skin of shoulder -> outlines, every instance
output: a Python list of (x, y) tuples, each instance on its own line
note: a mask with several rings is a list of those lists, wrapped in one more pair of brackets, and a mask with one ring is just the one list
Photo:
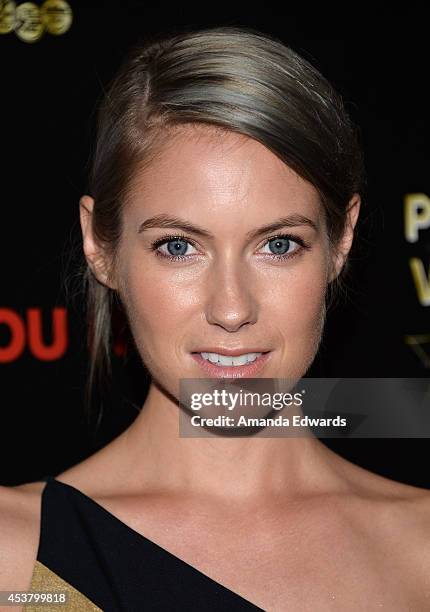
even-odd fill
[[(14, 487), (0, 486), (0, 590), (29, 590), (38, 548), (40, 532), (41, 495), (45, 484), (44, 482), (35, 482)], [(6, 607), (0, 605), (0, 610), (10, 610), (10, 606)]]
[[(363, 527), (364, 531), (374, 533), (377, 548), (381, 546), (405, 571), (405, 579), (411, 589), (417, 596), (417, 603), (430, 605), (430, 490), (396, 482), (373, 474), (373, 484), (380, 485), (379, 494), (371, 487), (366, 487), (368, 495), (357, 495), (361, 500), (356, 507), (351, 498), (353, 513)], [(29, 590), (40, 536), (40, 523), (41, 495), (46, 482), (35, 482), (12, 487), (0, 487), (0, 590)], [(10, 607), (0, 607), (0, 611), (8, 612)]]
[(383, 557), (389, 560), (390, 565), (401, 569), (405, 582), (416, 596), (420, 606), (425, 602), (425, 608), (418, 609), (430, 609), (430, 490), (398, 482), (373, 473), (369, 474), (371, 485), (367, 490), (367, 494), (363, 493), (358, 497), (362, 500), (355, 508), (354, 516), (363, 527), (363, 531), (370, 535), (375, 541), (375, 545), (383, 553)]
[(394, 541), (397, 533), (401, 536), (397, 539), (403, 545), (400, 549), (394, 546), (387, 552), (392, 554), (393, 558), (398, 565), (402, 564), (405, 569), (404, 579), (413, 591), (416, 598), (416, 609), (430, 609), (430, 491), (413, 487), (415, 493), (411, 492), (402, 499), (390, 510), (391, 520), (387, 520), (387, 536), (386, 541)]
[(400, 531), (403, 535), (403, 550), (399, 551), (399, 555), (410, 561), (411, 575), (411, 580), (415, 578), (417, 586), (421, 587), (428, 609), (430, 609), (430, 492), (424, 489), (412, 487), (415, 491), (410, 491), (408, 486), (408, 494), (398, 501), (397, 508), (391, 509), (392, 523), (390, 527), (392, 531)]

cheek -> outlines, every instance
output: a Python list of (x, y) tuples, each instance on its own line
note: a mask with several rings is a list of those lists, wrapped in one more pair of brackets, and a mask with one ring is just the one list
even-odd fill
[(288, 301), (291, 320), (295, 322), (295, 327), (302, 333), (308, 333), (312, 335), (313, 331), (321, 327), (321, 320), (324, 310), (326, 285), (320, 281), (318, 277), (311, 283), (307, 277), (302, 277), (297, 283), (295, 290)]
[(172, 340), (189, 320), (190, 310), (198, 301), (194, 284), (194, 288), (187, 286), (185, 291), (183, 279), (177, 274), (161, 273), (149, 268), (143, 271), (138, 266), (131, 264), (121, 271), (121, 299), (126, 306), (131, 329), (137, 345), (141, 353), (152, 354), (157, 346), (166, 344), (171, 348)]
[(299, 323), (294, 333), (294, 338), (298, 348), (298, 352), (302, 364), (303, 372), (307, 371), (314, 359), (319, 349), (324, 327), (325, 319), (325, 301), (326, 283), (316, 282), (311, 286), (303, 287), (302, 299), (300, 300), (302, 307), (300, 313), (297, 313), (297, 320)]
[(318, 348), (322, 333), (325, 320), (325, 297), (327, 285), (327, 269), (324, 258), (320, 257), (310, 258), (284, 278), (276, 287), (271, 289), (270, 318), (274, 323), (285, 342), (286, 351), (292, 352), (299, 359), (301, 355), (306, 363), (313, 358)]

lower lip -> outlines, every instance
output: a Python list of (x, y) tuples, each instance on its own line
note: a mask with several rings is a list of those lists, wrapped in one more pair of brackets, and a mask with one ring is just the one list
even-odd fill
[(218, 366), (205, 359), (198, 353), (191, 353), (192, 357), (211, 378), (240, 378), (244, 377), (251, 378), (253, 377), (262, 370), (271, 356), (271, 351), (260, 355), (257, 359), (250, 363), (239, 366)]

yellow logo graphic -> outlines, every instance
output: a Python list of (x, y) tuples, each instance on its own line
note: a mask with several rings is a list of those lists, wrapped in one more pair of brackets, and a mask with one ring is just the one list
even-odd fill
[(419, 358), (423, 366), (430, 369), (430, 333), (428, 334), (406, 335), (404, 339), (406, 344), (410, 346), (415, 353)]
[[(421, 232), (428, 232), (430, 228), (430, 199), (425, 193), (407, 193), (404, 198), (404, 229), (407, 242), (412, 243), (418, 243), (422, 235)], [(425, 262), (420, 258), (416, 256), (409, 258), (409, 265), (412, 278), (419, 304), (424, 307), (430, 307), (430, 263), (426, 272)], [(430, 369), (430, 333), (423, 333), (421, 334), (411, 334), (404, 337), (405, 342), (414, 352), (418, 357), (424, 367)]]
[[(420, 236), (420, 232), (430, 229), (430, 199), (425, 193), (411, 193), (404, 196), (404, 218), (405, 238), (410, 243), (418, 243)], [(430, 266), (427, 274), (424, 261), (416, 256), (409, 259), (409, 264), (419, 303), (423, 306), (430, 306)]]
[(7, 34), (13, 31), (15, 27), (16, 3), (11, 1), (7, 0), (0, 2), (0, 34)]
[(18, 38), (23, 41), (29, 43), (36, 42), (41, 38), (45, 31), (53, 35), (58, 36), (63, 34), (68, 31), (71, 26), (73, 20), (73, 16), (71, 8), (65, 0), (47, 0), (39, 7), (35, 2), (25, 2), (18, 5), (14, 2), (7, 0), (0, 0), (0, 34), (7, 34), (14, 31)]
[(15, 32), (18, 37), (25, 42), (34, 42), (41, 38), (44, 29), (40, 18), (39, 6), (31, 2), (25, 2), (17, 7), (16, 12), (16, 19)]
[(40, 9), (41, 18), (45, 28), (51, 35), (62, 35), (70, 28), (72, 21), (72, 11), (66, 0), (46, 0), (43, 4)]

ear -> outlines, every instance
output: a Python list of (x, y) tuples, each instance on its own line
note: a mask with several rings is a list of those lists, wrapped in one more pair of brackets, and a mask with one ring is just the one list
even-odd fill
[(329, 280), (329, 282), (333, 281), (340, 273), (346, 261), (349, 252), (351, 248), (354, 236), (354, 230), (359, 214), (361, 202), (361, 196), (356, 192), (348, 203), (347, 211), (347, 215), (344, 232), (336, 247), (336, 251), (333, 257), (331, 274)]
[(80, 199), (79, 203), (80, 213), (80, 221), (83, 239), (83, 248), (86, 259), (93, 273), (99, 282), (112, 289), (116, 289), (109, 275), (109, 268), (106, 255), (102, 248), (96, 241), (93, 234), (93, 229), (92, 216), (94, 204), (94, 199), (87, 195), (83, 195)]

